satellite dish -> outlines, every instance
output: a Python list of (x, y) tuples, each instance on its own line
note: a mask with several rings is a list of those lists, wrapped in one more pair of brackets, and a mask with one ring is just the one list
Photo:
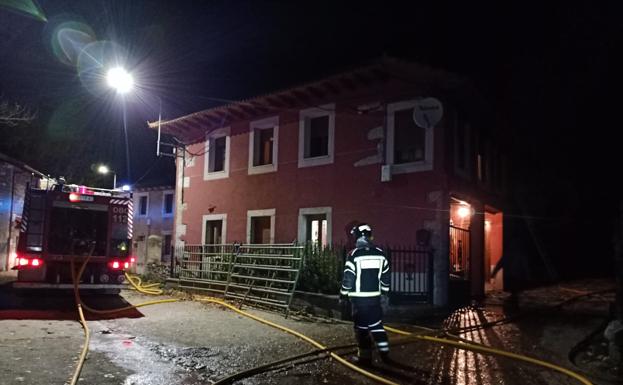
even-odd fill
[(443, 115), (443, 107), (441, 102), (438, 99), (431, 97), (416, 100), (413, 116), (415, 122), (418, 126), (426, 129), (434, 127), (441, 119)]

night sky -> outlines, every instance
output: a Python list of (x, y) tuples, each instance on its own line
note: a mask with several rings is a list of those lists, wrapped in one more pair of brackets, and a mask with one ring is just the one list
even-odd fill
[[(39, 1), (47, 23), (0, 7), (0, 93), (4, 99), (23, 103), (38, 111), (38, 118), (30, 127), (1, 132), (17, 138), (29, 130), (45, 143), (63, 143), (52, 161), (43, 162), (35, 156), (31, 161), (45, 172), (105, 184), (106, 180), (96, 179), (89, 167), (95, 162), (111, 163), (123, 181), (127, 181), (121, 101), (111, 92), (99, 90), (78, 76), (79, 65), (64, 63), (54, 48), (54, 28), (68, 21), (77, 22), (99, 41), (107, 40), (124, 49), (127, 66), (136, 73), (141, 93), (126, 97), (131, 167), (130, 182), (145, 182), (173, 174), (170, 159), (155, 160), (155, 135), (146, 128), (146, 120), (157, 120), (159, 97), (162, 101), (164, 118), (172, 118), (223, 103), (296, 84), (359, 65), (386, 54), (455, 72), (472, 80), (489, 102), (497, 128), (506, 132), (513, 193), (529, 200), (531, 214), (574, 228), (578, 236), (594, 237), (584, 230), (601, 226), (602, 241), (620, 193), (618, 127), (618, 94), (613, 94), (620, 79), (622, 35), (621, 8), (589, 2), (582, 4), (517, 2), (513, 5), (429, 2), (395, 2), (149, 1)], [(1, 150), (28, 162), (31, 154), (13, 146)]]

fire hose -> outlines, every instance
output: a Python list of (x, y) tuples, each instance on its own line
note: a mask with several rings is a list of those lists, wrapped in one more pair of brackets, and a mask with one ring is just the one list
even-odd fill
[[(452, 346), (460, 349), (469, 350), (480, 353), (498, 355), (554, 370), (570, 377), (585, 385), (593, 385), (588, 379), (570, 370), (545, 361), (519, 354), (489, 347), (452, 336), (448, 338), (442, 338), (424, 334), (416, 334), (386, 326), (387, 331), (401, 335), (436, 343)], [(213, 303), (227, 308), (239, 314), (297, 337), (312, 345), (321, 351), (327, 352), (329, 356), (348, 368), (382, 384), (397, 385), (397, 383), (368, 371), (351, 363), (332, 351), (332, 349), (309, 337), (292, 329), (257, 316), (239, 309), (235, 306), (219, 298), (198, 296), (194, 298), (201, 302)], [(85, 332), (85, 343), (75, 372), (70, 385), (76, 385), (88, 351), (89, 335), (89, 330), (81, 308), (94, 313), (111, 313), (156, 304), (180, 301), (176, 299), (166, 299), (147, 302), (116, 309), (106, 310), (93, 309), (84, 305), (79, 294), (79, 280), (88, 261), (88, 257), (83, 263), (76, 275), (72, 260), (72, 277), (74, 284), (74, 293), (82, 326)], [(126, 277), (131, 285), (139, 292), (150, 295), (162, 295), (162, 290), (153, 288), (158, 284), (143, 285), (139, 277), (132, 276), (126, 273)]]

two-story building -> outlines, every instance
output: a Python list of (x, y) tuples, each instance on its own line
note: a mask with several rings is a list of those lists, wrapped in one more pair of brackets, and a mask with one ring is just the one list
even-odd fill
[[(442, 306), (448, 303), (448, 288), (452, 279), (465, 282), (471, 295), (483, 295), (492, 268), (502, 255), (504, 157), (496, 137), (496, 128), (483, 117), (491, 115), (470, 83), (451, 73), (390, 58), (384, 58), (373, 64), (312, 82), (161, 122), (161, 129), (186, 144), (184, 160), (177, 163), (175, 243), (206, 244), (239, 242), (256, 243), (316, 242), (322, 244), (346, 242), (353, 222), (367, 222), (373, 227), (375, 240), (381, 245), (416, 245), (429, 248), (433, 254), (433, 303)], [(443, 119), (433, 127), (415, 124), (414, 113), (418, 100), (432, 96), (443, 103)], [(417, 279), (417, 268), (396, 264), (394, 273)], [(150, 127), (157, 128), (159, 122), (151, 122)]]
[(133, 206), (134, 210), (133, 225), (133, 254), (136, 258), (136, 271), (144, 274), (147, 263), (169, 263), (172, 254), (173, 224), (173, 217), (175, 200), (174, 195), (174, 186), (160, 186), (138, 187), (133, 191)]

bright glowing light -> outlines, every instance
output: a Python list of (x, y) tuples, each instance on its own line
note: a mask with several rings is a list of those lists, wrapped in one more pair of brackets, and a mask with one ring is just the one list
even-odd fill
[(116, 67), (109, 70), (107, 74), (107, 81), (109, 86), (117, 90), (117, 92), (123, 94), (129, 92), (132, 88), (134, 83), (133, 78), (126, 70), (120, 67)]
[(129, 262), (125, 262), (124, 264), (124, 268), (127, 269), (129, 268)]
[(470, 215), (471, 213), (471, 211), (469, 207), (467, 206), (462, 206), (457, 209), (457, 213), (459, 217), (464, 218)]
[(130, 191), (131, 189), (130, 185), (126, 185), (128, 184), (124, 185), (123, 185), (121, 189), (123, 190), (121, 191)]
[(28, 259), (24, 258), (19, 258), (18, 262), (19, 266), (24, 266), (28, 265), (29, 261)]
[(118, 269), (119, 267), (119, 263), (118, 261), (114, 261), (112, 264), (113, 269)]
[(31, 263), (32, 266), (40, 266), (41, 262), (40, 260), (35, 258), (35, 259), (32, 260)]
[(135, 258), (133, 257), (130, 258), (130, 263), (134, 263), (135, 262)]
[(99, 172), (97, 173), (106, 174), (110, 172), (110, 169), (105, 165), (100, 165), (97, 170)]
[(72, 202), (76, 202), (80, 200), (79, 194), (74, 193), (70, 193), (69, 196), (69, 201)]

